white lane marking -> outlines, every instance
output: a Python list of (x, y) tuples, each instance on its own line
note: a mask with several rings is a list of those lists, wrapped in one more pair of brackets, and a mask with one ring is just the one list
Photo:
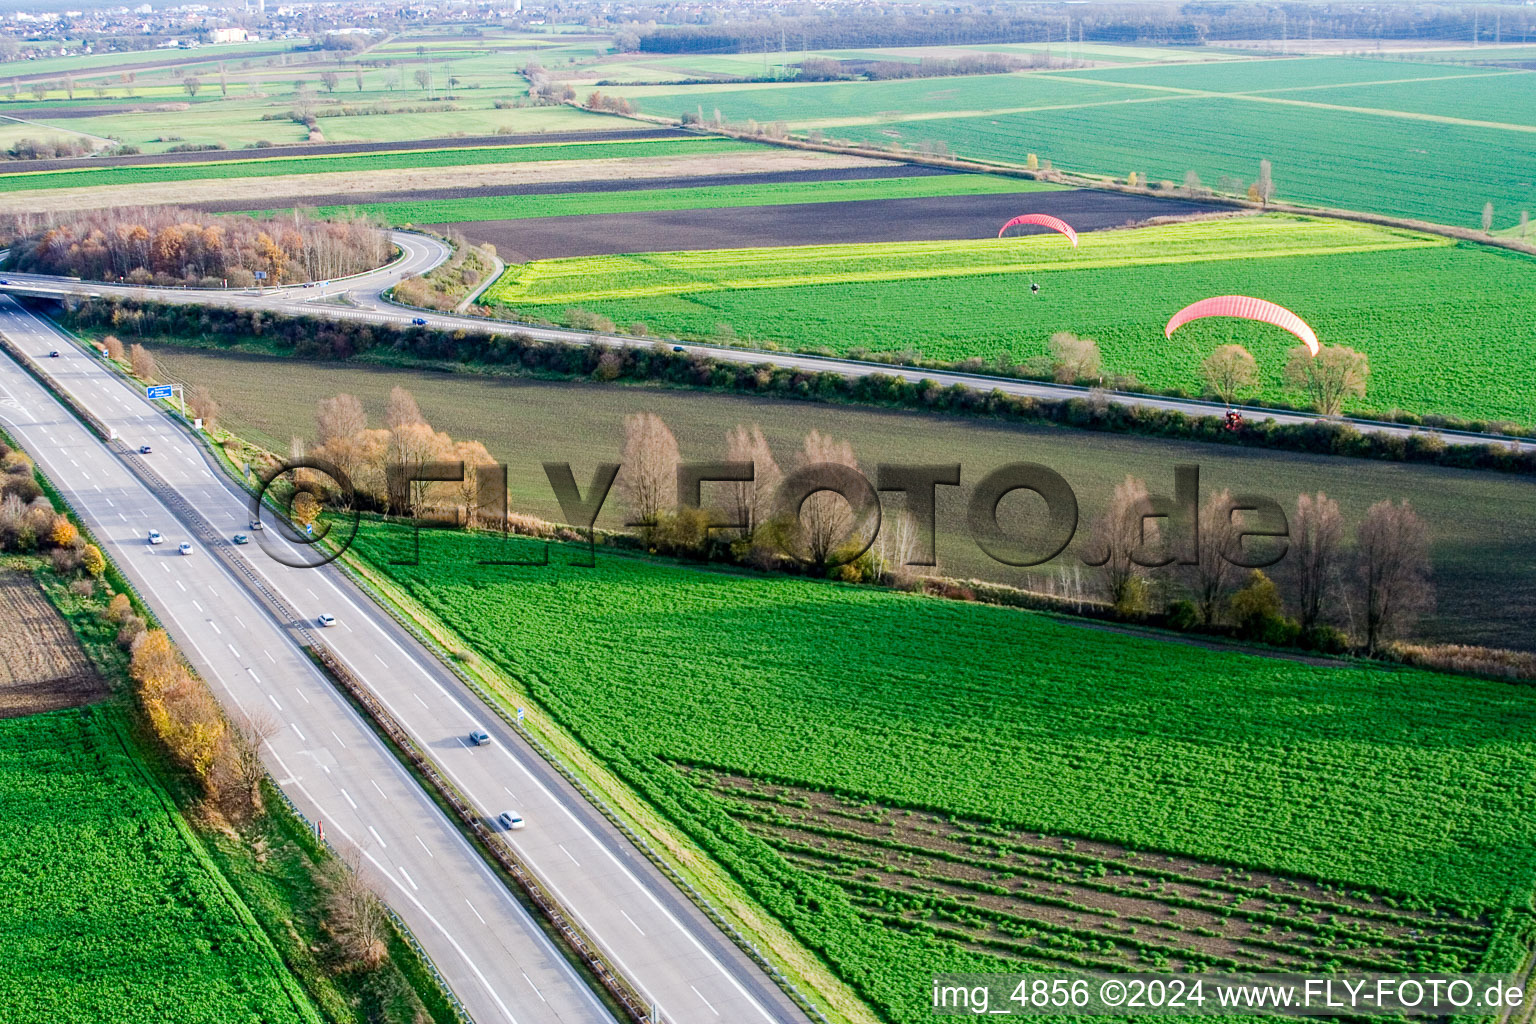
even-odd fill
[(247, 628), (243, 621), (237, 614), (233, 616), (235, 622), (237, 623), (242, 630), (246, 630)]
[(426, 845), (419, 835), (415, 835), (416, 840), (431, 859), (435, 859), (435, 855)]
[(216, 598), (219, 596), (217, 590), (210, 584), (208, 588), (211, 594)]
[(620, 912), (625, 918), (635, 929), (642, 937), (646, 934), (640, 927), (622, 908), (618, 908)]
[(117, 513), (119, 517), (122, 521), (127, 522), (126, 516), (124, 516), (122, 512)]
[(307, 742), (307, 740), (299, 729), (296, 724), (290, 723), (292, 729), (299, 737), (302, 742)]
[(718, 1017), (719, 1013), (699, 991), (696, 987), (690, 984), (690, 987), (695, 994), (700, 1000), (707, 1007)]
[(370, 782), (379, 793), (382, 798), (386, 800), (389, 799), (387, 795), (377, 783), (374, 779), (369, 779)]
[(412, 695), (424, 708), (431, 708), (418, 694), (416, 694), (413, 690)]
[(104, 499), (109, 506), (115, 508), (115, 504), (109, 499)]
[(345, 749), (347, 746), (345, 742), (336, 734), (334, 730), (327, 730), (331, 732), (338, 745)]
[(387, 668), (389, 663), (375, 652), (375, 657), (381, 665), (383, 665)]
[(358, 809), (358, 805), (352, 799), (344, 787), (340, 787), (340, 791), (343, 796), (352, 807), (354, 809)]
[[(211, 619), (208, 619), (209, 624), (213, 629), (216, 634), (221, 635), (222, 631), (217, 626), (215, 622)], [(201, 612), (202, 610), (199, 606), (198, 610)], [(194, 605), (197, 605), (194, 600)]]
[(226, 645), (231, 652), (237, 659), (241, 659), (241, 656), (239, 652), (232, 644), (227, 642)]
[(174, 581), (179, 588), (185, 593), (187, 589), (183, 583), (178, 579)]
[(192, 603), (195, 609), (201, 613), (204, 611), (199, 603), (194, 599)]
[(524, 971), (520, 967), (520, 972), (529, 985), (540, 999), (547, 1004), (547, 1001), (538, 988)]
[(295, 687), (296, 691), (306, 704), (310, 704), (311, 702), (309, 698), (305, 694), (301, 688)]
[(480, 921), (482, 925), (487, 923), (483, 917), (478, 912), (471, 902), (466, 897), (465, 901), (471, 910)]
[(282, 706), (278, 702), (276, 698), (272, 694), (268, 693), (267, 695), (278, 711), (282, 711)]
[(419, 890), (419, 888), (406, 871), (402, 865), (398, 869), (401, 874), (411, 886), (413, 890)]
[(387, 849), (387, 844), (382, 839), (372, 825), (367, 826), (368, 830), (379, 844), (381, 849)]
[(515, 794), (514, 794), (505, 786), (503, 786), (503, 790), (507, 793), (508, 796), (516, 800)]
[(580, 867), (580, 864), (563, 844), (557, 842), (557, 845), (562, 851), (576, 866)]
[(273, 664), (277, 664), (276, 660), (270, 652), (263, 648), (263, 652), (266, 656)]

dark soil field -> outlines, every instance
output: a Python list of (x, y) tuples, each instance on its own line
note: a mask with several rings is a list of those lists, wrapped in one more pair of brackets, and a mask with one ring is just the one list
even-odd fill
[(0, 569), (0, 718), (11, 718), (86, 704), (103, 698), (108, 693), (104, 682), (95, 670), (70, 629), (32, 579), (21, 572)]
[[(955, 173), (942, 169), (895, 163), (879, 166), (814, 169), (768, 173), (741, 173), (637, 179), (602, 179), (464, 188), (382, 191), (369, 196), (368, 201), (373, 203), (576, 193), (599, 193), (662, 189), (808, 182), (923, 177)], [(252, 209), (249, 199), (196, 204), (196, 208), (214, 213), (237, 212)], [(305, 205), (316, 207), (353, 204), (359, 200), (355, 194), (306, 196)]]
[(994, 237), (1001, 223), (1022, 212), (1049, 213), (1070, 222), (1079, 232), (1111, 228), (1158, 217), (1186, 216), (1226, 209), (1193, 201), (1164, 199), (1090, 190), (918, 198), (713, 209), (697, 209), (497, 221), (461, 222), (450, 226), (475, 244), (491, 242), (505, 261), (516, 263), (549, 258), (627, 253), (934, 240)]
[[(509, 466), (511, 505), (516, 511), (550, 519), (562, 517), (539, 463), (570, 460), (581, 479), (594, 463), (618, 459), (626, 414), (654, 411), (673, 429), (685, 459), (723, 459), (726, 433), (737, 424), (760, 424), (782, 465), (788, 465), (810, 429), (850, 441), (861, 464), (870, 469), (879, 462), (962, 463), (964, 487), (938, 489), (938, 570), (944, 574), (1040, 588), (1058, 583), (1057, 573), (1085, 572), (1074, 558), (1064, 557), (1032, 571), (993, 563), (976, 547), (964, 525), (970, 484), (1007, 461), (1035, 461), (1061, 472), (1076, 492), (1084, 521), (1105, 506), (1115, 486), (1129, 473), (1146, 480), (1154, 492), (1169, 493), (1176, 464), (1199, 465), (1202, 492), (1265, 493), (1292, 510), (1297, 493), (1322, 491), (1339, 502), (1351, 532), (1376, 501), (1409, 499), (1430, 528), (1437, 608), (1417, 632), (1429, 640), (1531, 649), (1536, 639), (1529, 622), (1536, 613), (1536, 534), (1536, 488), (1517, 476), (1031, 426), (839, 405), (764, 399), (685, 389), (540, 381), (473, 373), (447, 373), (349, 363), (318, 363), (252, 355), (170, 348), (149, 341), (161, 369), (175, 379), (211, 387), (223, 407), (222, 425), (275, 451), (286, 451), (293, 436), (313, 437), (316, 401), (342, 391), (359, 396), (377, 426), (391, 387), (410, 388), (431, 425), (457, 438), (478, 439)], [(605, 506), (599, 526), (620, 529), (623, 513), (616, 499)]]

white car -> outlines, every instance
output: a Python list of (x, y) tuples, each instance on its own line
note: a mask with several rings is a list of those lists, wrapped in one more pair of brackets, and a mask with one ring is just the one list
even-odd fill
[(503, 811), (497, 818), (497, 822), (505, 830), (519, 830), (525, 827), (524, 819), (519, 815), (512, 811)]
[(318, 624), (323, 627), (332, 627), (336, 625), (337, 621), (333, 615), (327, 614), (320, 614), (317, 620)]
[(148, 543), (152, 545), (158, 545), (164, 543), (164, 539), (161, 533), (155, 529), (148, 531)]
[(178, 550), (180, 555), (189, 556), (194, 552), (191, 544), (187, 542), (183, 542), (179, 544)]

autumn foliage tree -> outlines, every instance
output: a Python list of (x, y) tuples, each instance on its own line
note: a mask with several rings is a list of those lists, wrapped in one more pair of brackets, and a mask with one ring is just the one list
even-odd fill
[(298, 212), (280, 219), (263, 220), (241, 215), (218, 215), (172, 207), (103, 209), (11, 216), (0, 227), (0, 233), (14, 238), (10, 265), (16, 270), (81, 277), (90, 280), (142, 280), (145, 275), (154, 283), (249, 286), (257, 271), (266, 272), (271, 283), (325, 279), (373, 269), (387, 261), (392, 250), (385, 231), (366, 221), (323, 221)]

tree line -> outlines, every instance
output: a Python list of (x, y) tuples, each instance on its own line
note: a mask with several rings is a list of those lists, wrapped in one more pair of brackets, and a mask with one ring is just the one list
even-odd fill
[(251, 287), (260, 271), (271, 284), (327, 279), (366, 271), (386, 263), (393, 249), (386, 232), (365, 220), (319, 220), (299, 211), (269, 221), (241, 215), (217, 215), (173, 207), (102, 209), (41, 214), (13, 214), (0, 221), (0, 235), (12, 239), (8, 267), (20, 271), (143, 284)]
[(766, 18), (742, 8), (727, 14), (715, 11), (708, 24), (644, 26), (624, 34), (624, 43), (640, 51), (664, 53), (743, 52), (1043, 42), (1157, 43), (1190, 46), (1218, 40), (1284, 40), (1310, 35), (1322, 38), (1484, 40), (1524, 38), (1536, 24), (1536, 14), (1503, 6), (1490, 11), (1477, 4), (1421, 6), (1377, 2), (1350, 6), (1290, 4), (1097, 4), (1066, 12), (1057, 4), (995, 6), (947, 5), (924, 9), (905, 5), (885, 10), (864, 5), (851, 8), (826, 7), (813, 14)]
[[(697, 351), (675, 352), (671, 344), (585, 345), (539, 340), (527, 335), (369, 323), (243, 310), (103, 298), (69, 302), (59, 316), (64, 325), (145, 337), (188, 338), (220, 347), (257, 337), (269, 346), (303, 359), (346, 360), (371, 351), (408, 361), (501, 367), (537, 375), (610, 381), (638, 380), (797, 400), (856, 403), (1022, 422), (1043, 422), (1094, 430), (1394, 461), (1407, 461), (1526, 474), (1536, 473), (1536, 453), (1506, 444), (1448, 444), (1432, 430), (1397, 436), (1359, 430), (1346, 423), (1326, 421), (1284, 424), (1269, 420), (1248, 420), (1237, 430), (1227, 429), (1220, 416), (1195, 416), (1147, 405), (1117, 403), (1092, 392), (1081, 398), (1049, 399), (1006, 394), (979, 381), (973, 386), (910, 380), (876, 372), (852, 378), (837, 373), (717, 360)], [(1406, 424), (1486, 430), (1490, 424), (1399, 414), (1397, 420)], [(960, 370), (987, 371), (985, 362), (957, 364)]]

